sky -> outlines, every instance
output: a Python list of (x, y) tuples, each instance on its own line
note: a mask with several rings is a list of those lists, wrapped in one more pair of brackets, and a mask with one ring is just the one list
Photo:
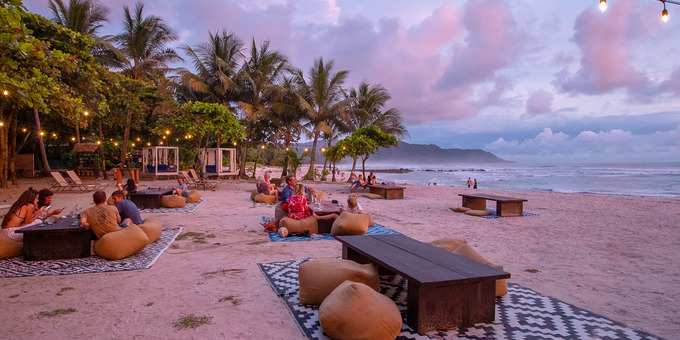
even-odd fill
[[(314, 59), (334, 60), (335, 70), (350, 70), (346, 87), (357, 87), (361, 81), (382, 85), (393, 95), (387, 106), (400, 110), (410, 134), (409, 143), (435, 144), (443, 148), (483, 149), (504, 159), (524, 163), (647, 162), (678, 162), (680, 158), (680, 59), (680, 6), (668, 4), (670, 22), (661, 22), (662, 3), (654, 0), (608, 0), (608, 10), (600, 13), (597, 0), (548, 1), (544, 0), (471, 0), (465, 1), (403, 0), (145, 0), (144, 14), (160, 16), (181, 38), (170, 47), (193, 46), (208, 40), (208, 33), (224, 30), (236, 33), (246, 44), (268, 40), (273, 48), (283, 52), (295, 66), (307, 73)], [(134, 0), (102, 1), (110, 10), (109, 21), (99, 34), (116, 34), (121, 31), (124, 4), (134, 10)], [(30, 11), (52, 18), (46, 0), (28, 0), (23, 3)]]

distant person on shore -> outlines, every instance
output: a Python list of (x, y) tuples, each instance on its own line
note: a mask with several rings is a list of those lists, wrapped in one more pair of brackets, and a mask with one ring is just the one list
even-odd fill
[(473, 189), (477, 189), (477, 181), (475, 178), (474, 181)]
[(367, 179), (367, 184), (370, 185), (376, 185), (376, 177), (373, 172), (370, 172), (370, 173)]
[(468, 189), (470, 189), (473, 183), (472, 182), (471, 178), (469, 177), (467, 181), (467, 185)]

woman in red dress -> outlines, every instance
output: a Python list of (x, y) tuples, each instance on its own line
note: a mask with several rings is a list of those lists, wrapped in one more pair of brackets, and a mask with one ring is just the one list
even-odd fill
[(288, 217), (297, 220), (301, 220), (313, 216), (317, 219), (327, 219), (336, 218), (339, 216), (336, 214), (332, 214), (321, 216), (319, 216), (309, 210), (307, 199), (304, 195), (304, 186), (301, 184), (296, 184), (294, 188), (294, 195), (289, 198), (288, 211)]

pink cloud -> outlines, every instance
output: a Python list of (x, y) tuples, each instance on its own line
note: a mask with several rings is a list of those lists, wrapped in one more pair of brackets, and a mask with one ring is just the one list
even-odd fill
[(552, 105), (554, 98), (552, 94), (543, 90), (538, 90), (533, 93), (526, 101), (526, 112), (531, 115), (535, 115), (549, 113), (552, 111)]

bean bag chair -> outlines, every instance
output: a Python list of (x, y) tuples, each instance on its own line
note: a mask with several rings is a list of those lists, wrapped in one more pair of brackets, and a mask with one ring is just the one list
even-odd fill
[(465, 207), (450, 207), (450, 211), (451, 210), (455, 212), (459, 212), (463, 213), (472, 209)]
[(175, 195), (165, 195), (161, 197), (161, 206), (167, 208), (184, 208), (186, 204), (186, 198), (181, 196)]
[(251, 190), (250, 193), (250, 199), (254, 201), (255, 200), (255, 196), (259, 194), (257, 190)]
[[(494, 264), (479, 254), (472, 248), (468, 244), (463, 244), (454, 251), (453, 253), (475, 261), (495, 268), (500, 270), (504, 270), (502, 266)], [(496, 280), (496, 290), (495, 296), (498, 297), (503, 296), (507, 294), (507, 279), (502, 279), (500, 280)]]
[(491, 213), (485, 210), (468, 210), (464, 212), (465, 214), (473, 216), (484, 216), (491, 215)]
[(291, 218), (287, 217), (283, 217), (279, 222), (279, 227), (283, 227), (287, 228), (289, 233), (300, 232), (304, 232), (305, 230), (309, 230), (310, 234), (318, 234), (318, 222), (316, 218), (312, 216), (302, 220), (295, 220)]
[(364, 193), (359, 196), (361, 196), (372, 199), (382, 199), (383, 197), (382, 195), (370, 193)]
[(336, 339), (395, 339), (400, 332), (402, 325), (402, 317), (396, 304), (388, 297), (377, 292), (365, 284), (351, 281), (345, 281), (332, 292), (321, 304), (318, 311), (318, 317), (323, 331), (330, 337)]
[(300, 303), (305, 304), (320, 305), (327, 296), (342, 283), (346, 280), (363, 283), (367, 285), (377, 292), (380, 292), (380, 283), (377, 268), (374, 264), (360, 264), (353, 261), (335, 258), (320, 258), (305, 262), (299, 266), (298, 274), (299, 286), (299, 299)]
[(275, 195), (267, 195), (260, 193), (255, 196), (254, 199), (255, 202), (260, 203), (274, 204), (276, 197)]
[(143, 224), (137, 225), (147, 236), (149, 240), (148, 242), (151, 243), (158, 239), (162, 232), (162, 226), (160, 220), (156, 217), (149, 217), (144, 220)]
[(131, 225), (123, 229), (117, 231), (104, 234), (100, 239), (95, 242), (94, 246), (94, 250), (96, 254), (104, 258), (112, 260), (116, 260), (124, 258), (134, 254), (142, 250), (150, 241), (142, 229), (135, 225)]
[(189, 190), (188, 193), (188, 197), (186, 197), (186, 203), (198, 203), (199, 199), (201, 198), (201, 194), (197, 191), (199, 190)]
[(331, 236), (346, 235), (363, 235), (367, 232), (370, 221), (370, 216), (365, 214), (354, 214), (347, 212), (342, 212), (338, 218), (334, 221), (331, 230)]
[(436, 240), (427, 243), (438, 248), (451, 252), (453, 252), (461, 246), (465, 244), (466, 245), (467, 245), (467, 241), (453, 238), (444, 238)]
[(0, 259), (18, 256), (22, 255), (23, 247), (23, 242), (14, 240), (7, 236), (3, 230), (0, 230)]
[(275, 219), (279, 220), (287, 216), (287, 213), (279, 206), (281, 205), (276, 205), (275, 210)]

